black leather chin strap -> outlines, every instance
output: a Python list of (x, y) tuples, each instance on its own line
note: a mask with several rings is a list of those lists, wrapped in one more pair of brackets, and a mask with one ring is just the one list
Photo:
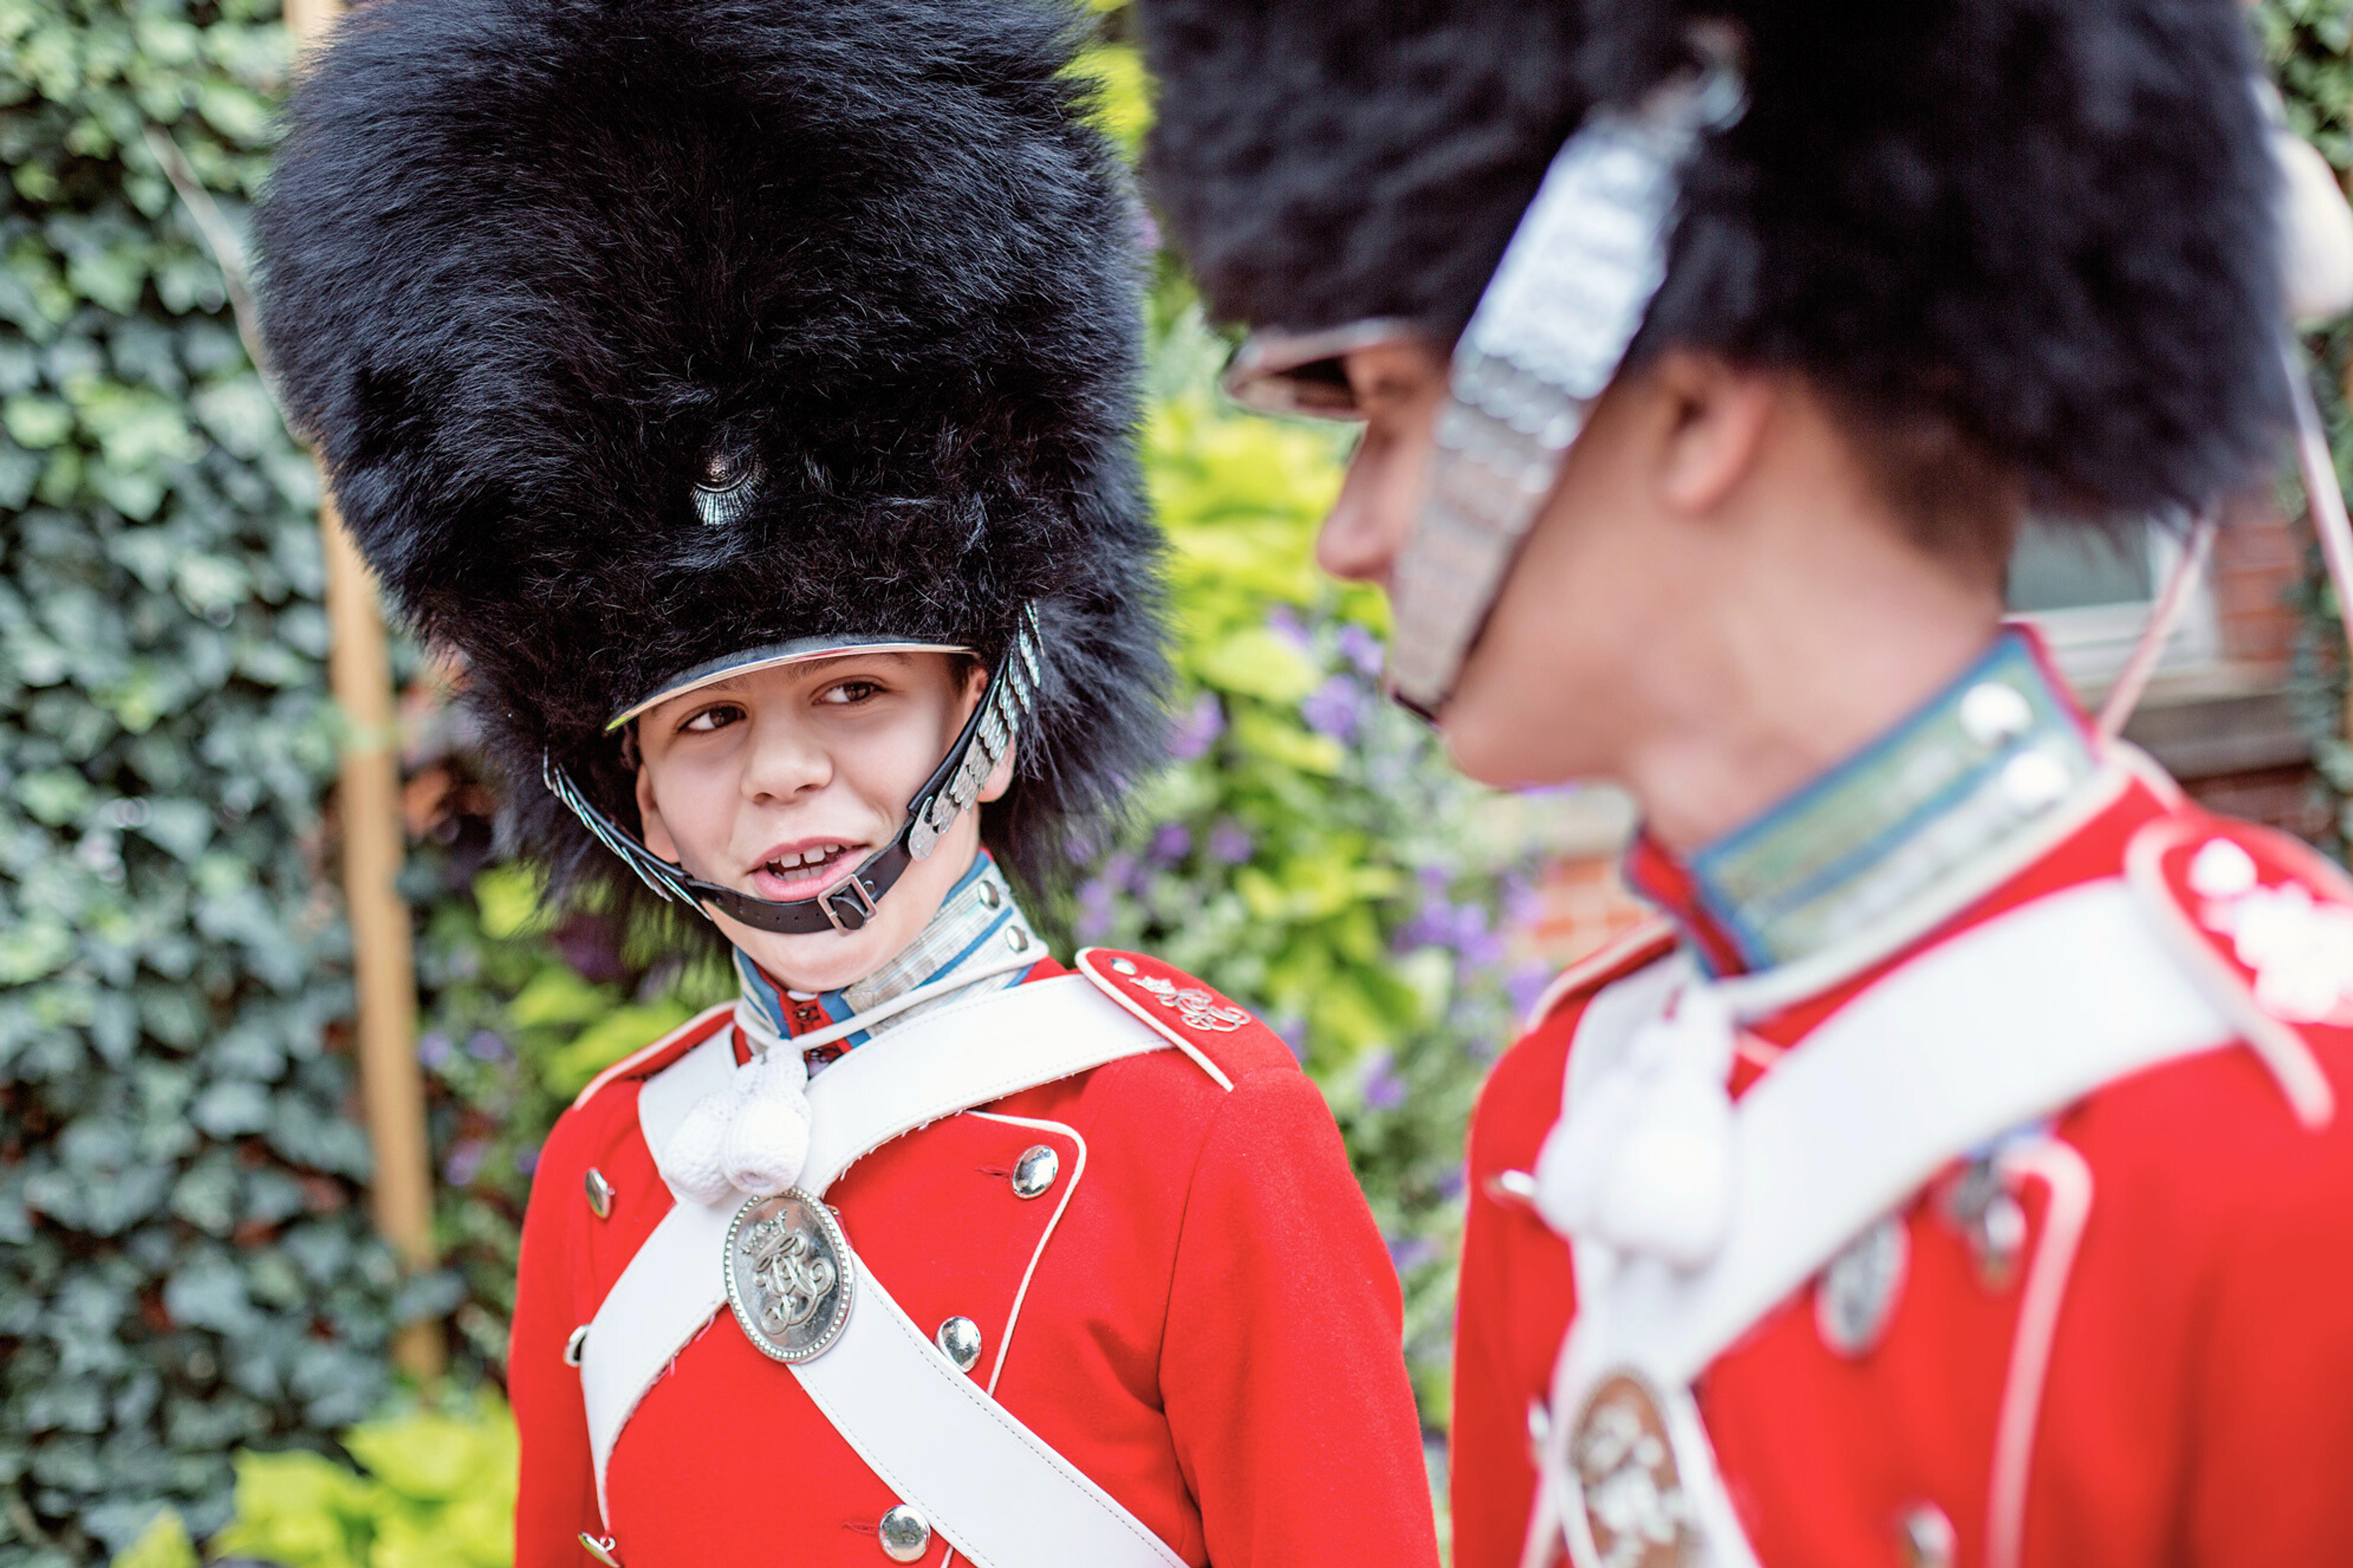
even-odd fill
[(543, 754), (543, 781), (601, 843), (617, 854), (659, 896), (720, 913), (755, 929), (783, 934), (859, 931), (912, 864), (929, 856), (949, 826), (976, 801), (982, 784), (1003, 759), (1034, 706), (1039, 674), (1038, 616), (1033, 607), (1025, 608), (1013, 641), (957, 739), (907, 807), (906, 818), (891, 842), (866, 858), (842, 880), (810, 899), (773, 901), (700, 879), (657, 855), (593, 804), (550, 753)]

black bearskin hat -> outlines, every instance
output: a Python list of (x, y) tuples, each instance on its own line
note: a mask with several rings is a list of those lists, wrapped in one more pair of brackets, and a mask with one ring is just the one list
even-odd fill
[(1133, 447), (1140, 320), (1138, 219), (1123, 170), (1068, 75), (1075, 16), (1044, 0), (375, 0), (353, 13), (301, 79), (261, 217), (265, 328), (290, 410), (319, 446), (355, 540), (422, 634), (463, 654), (518, 847), (548, 861), (560, 884), (645, 891), (540, 783), (543, 752), (626, 827), (637, 824), (631, 776), (607, 721), (683, 672), (765, 646), (829, 637), (957, 645), (1000, 661), (1027, 605), (1038, 610), (1043, 669), (1012, 791), (984, 816), (986, 839), (1033, 882), (1052, 882), (1085, 824), (1155, 763), (1165, 733), (1158, 536), (1145, 516)]
[(1143, 0), (1141, 35), (1161, 91), (1145, 166), (1154, 196), (1219, 319), (1307, 334), (1380, 318), (1411, 321), (1449, 340), (1463, 327), (1553, 156), (1584, 115), (1590, 98), (1568, 66), (1581, 34), (1575, 4), (1495, 0)]
[[(2238, 0), (1488, 0), (1458, 7), (1415, 0), (1146, 0), (1148, 57), (1162, 83), (1151, 163), (1166, 212), (1221, 318), (1296, 330), (1399, 313), (1451, 336), (1467, 321), (1487, 279), (1466, 258), (1498, 255), (1565, 133), (1543, 105), (1575, 118), (1582, 102), (1631, 102), (1678, 67), (1694, 21), (1728, 19), (1741, 37), (1749, 105), (1736, 124), (1704, 139), (1686, 173), (1668, 274), (1633, 353), (1683, 344), (1800, 373), (1893, 427), (1948, 428), (2018, 475), (2039, 504), (2087, 517), (2199, 504), (2267, 470), (2284, 416), (2274, 170), (2256, 96), (2256, 65)], [(1377, 272), (1425, 267), (1440, 297), (1420, 297)], [(1479, 176), (1448, 190), (1412, 174), (1451, 163)], [(1351, 96), (1345, 108), (1301, 103), (1309, 79)]]

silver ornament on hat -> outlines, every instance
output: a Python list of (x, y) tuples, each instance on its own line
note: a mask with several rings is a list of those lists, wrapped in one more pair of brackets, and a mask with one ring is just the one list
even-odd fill
[(757, 458), (746, 451), (723, 446), (713, 447), (706, 456), (692, 491), (693, 503), (703, 524), (712, 528), (732, 527), (743, 521), (765, 471)]

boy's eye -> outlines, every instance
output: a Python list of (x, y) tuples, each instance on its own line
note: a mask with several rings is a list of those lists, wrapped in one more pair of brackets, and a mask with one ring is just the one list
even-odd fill
[(744, 710), (735, 705), (723, 704), (701, 710), (687, 720), (681, 727), (683, 731), (712, 731), (738, 721), (744, 717)]
[(875, 682), (864, 680), (851, 680), (839, 683), (828, 689), (819, 700), (825, 702), (846, 705), (863, 702), (876, 694), (881, 689)]

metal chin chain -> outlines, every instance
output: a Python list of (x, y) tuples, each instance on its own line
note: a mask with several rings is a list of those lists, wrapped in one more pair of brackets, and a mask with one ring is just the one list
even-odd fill
[(981, 787), (1009, 751), (1034, 708), (1041, 679), (1039, 626), (1034, 606), (1026, 606), (1008, 652), (993, 673), (981, 700), (939, 766), (916, 794), (897, 836), (834, 886), (808, 900), (770, 900), (696, 878), (681, 867), (659, 858), (589, 800), (566, 771), (543, 752), (543, 783), (605, 845), (661, 898), (718, 911), (757, 930), (786, 934), (859, 931), (875, 914), (878, 902), (914, 861), (928, 858), (949, 827), (976, 802)]
[(1449, 696), (1520, 543), (1549, 493), (1588, 407), (1612, 379), (1663, 280), (1683, 166), (1702, 132), (1731, 126), (1746, 107), (1735, 42), (1727, 28), (1705, 27), (1691, 37), (1704, 66), (1655, 89), (1636, 109), (1599, 109), (1557, 153), (1453, 353), (1449, 399), (1439, 419), (1429, 494), (1398, 563), (1388, 679), (1395, 698), (1424, 717), (1434, 717)]

